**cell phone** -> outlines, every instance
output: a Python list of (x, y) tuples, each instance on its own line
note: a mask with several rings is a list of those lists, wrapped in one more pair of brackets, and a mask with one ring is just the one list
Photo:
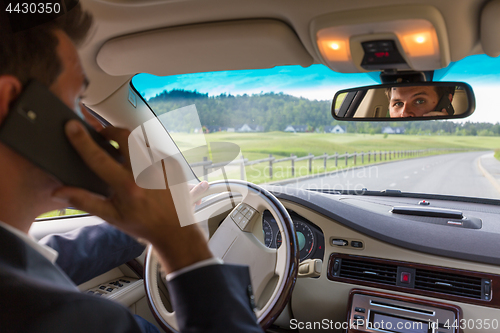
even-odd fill
[(99, 146), (103, 148), (107, 153), (118, 161), (122, 159), (120, 153), (101, 135), (86, 123), (72, 110), (68, 107), (44, 85), (36, 80), (32, 80), (27, 84), (17, 100), (12, 105), (8, 114), (0, 126), (0, 141), (42, 169), (56, 177), (65, 185), (79, 187), (106, 196), (110, 196), (110, 187), (89, 168), (71, 145), (64, 132), (64, 126), (70, 119), (76, 119), (82, 123)]
[(449, 115), (453, 115), (454, 113), (454, 109), (449, 99), (448, 94), (444, 94), (440, 99), (435, 109), (437, 111), (442, 111), (444, 108), (448, 114)]

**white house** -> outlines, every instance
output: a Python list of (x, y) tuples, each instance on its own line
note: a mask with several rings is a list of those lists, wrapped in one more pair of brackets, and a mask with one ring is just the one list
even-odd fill
[(382, 128), (382, 133), (385, 134), (404, 134), (405, 130), (405, 128), (403, 127), (386, 127)]
[(244, 124), (244, 125), (236, 129), (237, 132), (262, 132), (264, 131), (264, 127), (260, 125), (252, 125)]
[(308, 126), (306, 125), (288, 125), (285, 129), (284, 131), (287, 132), (294, 132), (292, 133), (301, 132), (306, 132)]
[(329, 133), (342, 134), (347, 133), (347, 128), (344, 126), (337, 125), (335, 126), (325, 126), (324, 129), (325, 133)]
[(245, 124), (236, 130), (239, 132), (253, 132), (252, 128), (247, 124)]

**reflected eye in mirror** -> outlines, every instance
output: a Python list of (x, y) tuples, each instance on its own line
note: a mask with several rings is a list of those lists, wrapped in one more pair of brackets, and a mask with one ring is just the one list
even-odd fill
[(332, 105), (332, 116), (338, 120), (365, 121), (369, 120), (382, 121), (447, 119), (465, 118), (471, 115), (475, 108), (475, 101), (472, 89), (468, 84), (460, 82), (423, 82), (421, 83), (399, 83), (362, 87), (339, 91), (335, 96)]

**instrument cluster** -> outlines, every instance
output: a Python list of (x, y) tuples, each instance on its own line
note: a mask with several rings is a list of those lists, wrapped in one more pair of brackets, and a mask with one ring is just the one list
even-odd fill
[[(294, 224), (297, 235), (298, 244), (300, 253), (300, 261), (308, 259), (323, 259), (324, 255), (324, 246), (325, 248), (324, 236), (321, 230), (311, 222), (296, 213), (292, 211), (288, 211)], [(263, 215), (263, 219), (262, 223), (264, 236), (264, 244), (269, 248), (279, 248), (282, 241), (280, 232), (276, 221), (269, 211), (265, 211)]]

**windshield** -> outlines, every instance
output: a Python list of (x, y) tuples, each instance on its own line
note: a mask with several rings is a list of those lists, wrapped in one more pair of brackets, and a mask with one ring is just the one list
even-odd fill
[(225, 177), (243, 179), (260, 184), (269, 183), (306, 188), (317, 188), (341, 190), (385, 190), (492, 198), (500, 198), (500, 154), (495, 151), (500, 145), (500, 113), (496, 109), (499, 84), (500, 60), (481, 55), (466, 58), (444, 69), (435, 71), (434, 80), (445, 81), (462, 81), (470, 84), (476, 93), (476, 111), (470, 118), (457, 121), (369, 122), (338, 122), (331, 117), (331, 102), (336, 91), (357, 86), (377, 84), (378, 73), (362, 74), (347, 74), (335, 73), (323, 65), (278, 67), (270, 69), (212, 72), (160, 77), (147, 74), (136, 75), (131, 82), (164, 125), (192, 167), (198, 178), (210, 181)]

